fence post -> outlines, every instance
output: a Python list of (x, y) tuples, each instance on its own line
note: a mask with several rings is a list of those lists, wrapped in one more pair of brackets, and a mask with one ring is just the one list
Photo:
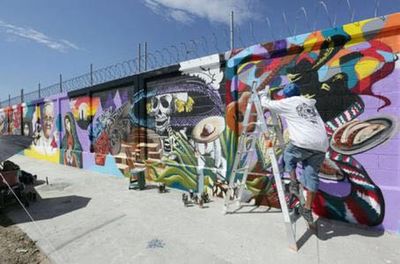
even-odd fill
[(24, 100), (24, 89), (21, 89), (21, 93), (20, 97), (21, 101), (20, 109), (21, 113), (20, 118), (20, 135), (24, 135), (24, 106), (23, 107)]
[(41, 85), (42, 84), (38, 83), (38, 99), (42, 98), (41, 97)]
[(59, 75), (59, 79), (60, 93), (64, 92), (63, 91), (62, 84), (62, 74)]
[(147, 50), (147, 42), (144, 42), (144, 71), (147, 71), (147, 61), (148, 57)]
[(141, 71), (141, 45), (139, 42), (138, 47), (138, 68), (140, 74)]
[(90, 64), (90, 86), (93, 86), (93, 64)]
[(234, 48), (234, 11), (231, 11), (230, 18), (230, 47), (232, 51)]

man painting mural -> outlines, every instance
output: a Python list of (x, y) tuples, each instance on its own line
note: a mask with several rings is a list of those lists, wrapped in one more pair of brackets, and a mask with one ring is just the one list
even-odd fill
[(45, 155), (53, 155), (57, 150), (57, 146), (56, 139), (57, 141), (56, 132), (53, 133), (54, 121), (54, 107), (52, 102), (45, 102), (43, 109), (43, 124), (42, 128), (39, 133), (39, 136), (37, 140), (35, 145), (38, 152)]
[(261, 92), (261, 105), (285, 118), (289, 134), (290, 142), (286, 147), (284, 154), (285, 169), (290, 175), (291, 181), (289, 189), (291, 193), (299, 196), (299, 184), (297, 180), (296, 173), (297, 163), (301, 161), (304, 168), (302, 175), (302, 184), (307, 190), (305, 205), (300, 208), (300, 213), (310, 225), (313, 224), (312, 207), (313, 201), (318, 188), (319, 181), (318, 174), (323, 162), (329, 145), (324, 124), (315, 106), (316, 100), (300, 96), (299, 88), (295, 84), (291, 83), (283, 88), (283, 93), (286, 98), (276, 101), (272, 101), (266, 96), (266, 92)]

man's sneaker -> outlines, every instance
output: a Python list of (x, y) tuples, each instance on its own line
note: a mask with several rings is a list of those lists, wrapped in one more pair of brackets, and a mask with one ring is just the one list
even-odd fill
[(305, 208), (301, 206), (299, 209), (299, 212), (302, 217), (306, 220), (309, 225), (312, 225), (314, 221), (313, 222), (312, 210)]
[(300, 195), (299, 188), (299, 182), (294, 180), (291, 180), (289, 186), (289, 191), (292, 195), (293, 194), (298, 197)]

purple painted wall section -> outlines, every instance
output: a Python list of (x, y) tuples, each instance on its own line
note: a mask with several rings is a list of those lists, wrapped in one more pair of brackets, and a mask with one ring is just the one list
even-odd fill
[[(382, 224), (385, 229), (400, 231), (400, 142), (400, 135), (398, 132), (392, 139), (371, 150), (366, 153), (359, 154), (355, 157), (362, 164), (376, 184), (381, 188), (385, 202), (385, 218)], [(391, 105), (378, 112), (381, 114), (387, 114), (399, 117), (400, 109), (400, 64), (397, 60), (396, 68), (393, 73), (375, 84), (374, 89), (378, 94), (384, 95), (391, 99)], [(369, 96), (363, 96), (366, 111), (364, 115), (376, 115), (376, 110), (381, 104), (380, 100)]]

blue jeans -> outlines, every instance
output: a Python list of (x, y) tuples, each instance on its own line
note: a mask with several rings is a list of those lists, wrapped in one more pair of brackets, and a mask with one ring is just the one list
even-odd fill
[(286, 147), (284, 154), (285, 171), (288, 172), (296, 170), (298, 162), (302, 162), (303, 168), (304, 168), (302, 176), (301, 183), (310, 191), (315, 193), (318, 189), (319, 181), (318, 174), (320, 170), (322, 164), (325, 158), (325, 153), (320, 151), (313, 150), (302, 148), (296, 146), (291, 143), (289, 143)]

